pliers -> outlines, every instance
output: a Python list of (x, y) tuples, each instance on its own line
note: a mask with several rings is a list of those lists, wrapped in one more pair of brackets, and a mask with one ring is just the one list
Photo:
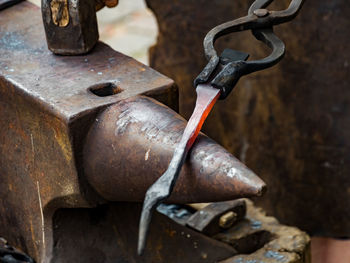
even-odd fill
[[(289, 6), (286, 10), (278, 11), (270, 11), (265, 8), (274, 0), (256, 0), (250, 7), (247, 16), (236, 19), (217, 26), (209, 31), (204, 40), (204, 50), (206, 58), (209, 62), (203, 70), (194, 81), (195, 87), (203, 83), (208, 83), (221, 91), (220, 99), (225, 99), (230, 93), (237, 83), (241, 76), (268, 68), (278, 63), (283, 57), (285, 53), (285, 44), (273, 33), (273, 26), (290, 21), (298, 14), (304, 2), (303, 0), (292, 0)], [(249, 55), (242, 52), (229, 49), (225, 50), (219, 58), (214, 47), (215, 41), (220, 37), (228, 34), (246, 30), (251, 30), (255, 38), (266, 44), (272, 51), (270, 55), (260, 60), (247, 61)]]

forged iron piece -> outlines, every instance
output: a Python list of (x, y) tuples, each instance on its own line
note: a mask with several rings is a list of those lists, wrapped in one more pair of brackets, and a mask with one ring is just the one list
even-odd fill
[[(247, 16), (236, 19), (217, 26), (210, 30), (207, 34), (204, 40), (204, 50), (206, 58), (209, 61), (207, 65), (195, 80), (194, 85), (196, 88), (199, 83), (210, 83), (214, 87), (221, 90), (221, 94), (220, 99), (225, 99), (230, 93), (237, 83), (240, 78), (245, 75), (268, 68), (278, 63), (283, 57), (285, 53), (285, 44), (273, 33), (273, 26), (290, 21), (298, 14), (303, 4), (303, 0), (292, 0), (289, 6), (286, 10), (278, 11), (271, 11), (261, 8), (265, 8), (274, 0), (256, 0), (250, 7)], [(218, 56), (214, 46), (215, 41), (220, 37), (235, 32), (243, 31), (246, 30), (252, 30), (253, 35), (268, 46), (272, 50), (271, 54), (263, 59), (250, 61), (244, 61), (247, 59), (233, 59), (227, 60), (227, 58)], [(215, 72), (215, 76), (211, 75)]]
[(196, 90), (197, 92), (197, 99), (194, 111), (184, 131), (180, 141), (176, 146), (173, 156), (166, 171), (162, 175), (147, 191), (144, 202), (140, 220), (138, 250), (138, 254), (142, 254), (145, 246), (147, 233), (153, 212), (160, 203), (169, 197), (174, 187), (180, 172), (188, 153), (196, 139), (206, 118), (220, 95), (220, 91), (207, 85), (199, 85)]
[(78, 55), (87, 53), (95, 46), (99, 38), (96, 14), (96, 0), (42, 0), (41, 5), (42, 15), (46, 36), (47, 43), (48, 47), (53, 53), (63, 55)]
[[(187, 220), (186, 225), (198, 231), (210, 236), (214, 235), (218, 233), (223, 229), (229, 228), (244, 218), (246, 213), (246, 205), (244, 200), (236, 200), (232, 201), (228, 201), (224, 202), (212, 203), (199, 210), (195, 213)], [(228, 220), (225, 222), (223, 221)]]

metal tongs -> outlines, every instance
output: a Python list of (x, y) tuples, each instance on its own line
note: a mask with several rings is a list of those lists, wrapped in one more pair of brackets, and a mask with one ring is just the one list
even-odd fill
[[(250, 7), (247, 16), (236, 19), (217, 26), (208, 32), (204, 40), (204, 49), (206, 58), (209, 62), (195, 80), (194, 84), (196, 88), (197, 98), (195, 109), (186, 127), (182, 137), (179, 143), (176, 147), (174, 154), (167, 170), (147, 191), (144, 202), (140, 222), (138, 246), (138, 254), (141, 255), (145, 246), (148, 229), (153, 211), (163, 201), (170, 196), (186, 157), (211, 109), (214, 105), (217, 99), (225, 99), (234, 88), (241, 76), (271, 67), (279, 62), (283, 57), (285, 53), (285, 44), (273, 33), (273, 26), (290, 21), (297, 15), (302, 6), (304, 0), (292, 0), (289, 6), (286, 10), (278, 11), (270, 11), (265, 8), (274, 0), (256, 0)], [(214, 47), (215, 41), (220, 37), (228, 34), (245, 30), (252, 30), (253, 35), (259, 40), (265, 43), (272, 51), (270, 55), (260, 60), (247, 61), (249, 55), (243, 52), (237, 51), (230, 49), (225, 49), (219, 57)]]
[[(247, 16), (236, 19), (217, 26), (208, 32), (204, 40), (204, 49), (206, 58), (209, 62), (203, 70), (195, 80), (195, 87), (199, 84), (208, 82), (215, 88), (220, 89), (221, 93), (220, 99), (226, 98), (238, 81), (241, 76), (268, 68), (278, 63), (283, 57), (285, 53), (285, 44), (273, 33), (273, 26), (290, 21), (297, 15), (300, 10), (304, 0), (292, 0), (289, 6), (286, 10), (278, 11), (270, 11), (265, 8), (274, 0), (256, 0), (250, 7)], [(247, 61), (249, 55), (242, 52), (226, 49), (220, 57), (218, 56), (213, 43), (220, 37), (228, 34), (246, 30), (251, 30), (255, 38), (266, 44), (272, 51), (270, 55), (261, 60)], [(214, 72), (219, 72), (214, 76), (212, 76)]]

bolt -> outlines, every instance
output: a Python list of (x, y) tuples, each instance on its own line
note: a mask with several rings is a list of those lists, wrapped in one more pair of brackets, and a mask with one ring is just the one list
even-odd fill
[(266, 9), (257, 9), (253, 11), (254, 15), (256, 15), (258, 17), (264, 17), (268, 15), (269, 15), (269, 11)]

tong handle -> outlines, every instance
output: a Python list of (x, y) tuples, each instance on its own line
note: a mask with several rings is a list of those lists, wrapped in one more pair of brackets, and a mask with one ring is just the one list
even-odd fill
[[(267, 7), (273, 0), (257, 0), (251, 5), (247, 16), (230, 21), (215, 27), (209, 31), (204, 40), (204, 47), (205, 55), (209, 62), (195, 80), (194, 83), (195, 87), (199, 84), (208, 83), (221, 90), (221, 94), (220, 99), (225, 99), (233, 89), (241, 76), (257, 71), (268, 68), (278, 63), (283, 57), (285, 53), (285, 45), (273, 32), (273, 26), (279, 24), (286, 22), (294, 18), (298, 13), (302, 5), (304, 0), (292, 0), (289, 6), (286, 10), (278, 11), (270, 11), (261, 8)], [(215, 40), (227, 34), (245, 30), (251, 30), (255, 38), (266, 44), (272, 51), (270, 55), (263, 59), (252, 61), (246, 61), (246, 59), (238, 59), (227, 64), (222, 64), (223, 60), (219, 58), (214, 47)], [(217, 74), (213, 76), (216, 72)]]

